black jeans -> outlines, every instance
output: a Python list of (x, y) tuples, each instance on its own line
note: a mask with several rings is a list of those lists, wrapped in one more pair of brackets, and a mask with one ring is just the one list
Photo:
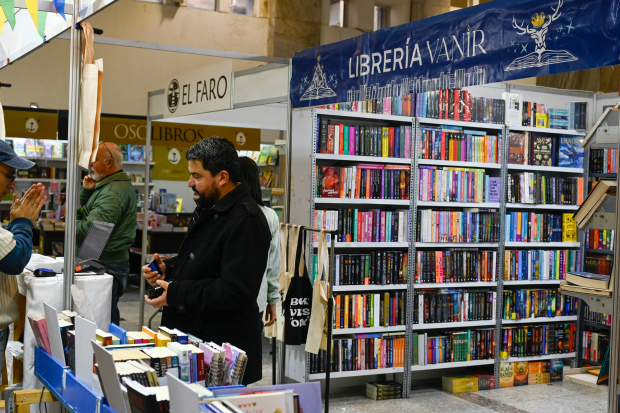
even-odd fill
[(120, 298), (123, 294), (126, 287), (130, 268), (129, 261), (109, 264), (105, 264), (105, 272), (113, 276), (112, 302), (111, 305), (111, 322), (119, 326), (120, 326), (120, 312), (118, 309), (118, 303)]

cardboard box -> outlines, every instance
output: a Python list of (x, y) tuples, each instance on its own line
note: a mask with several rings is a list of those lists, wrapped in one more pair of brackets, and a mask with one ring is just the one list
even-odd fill
[(461, 376), (442, 376), (442, 389), (449, 392), (454, 393), (460, 393), (478, 391), (478, 378), (474, 376), (468, 375)]

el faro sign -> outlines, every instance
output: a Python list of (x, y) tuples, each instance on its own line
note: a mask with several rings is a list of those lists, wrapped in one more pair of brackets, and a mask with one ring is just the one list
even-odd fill
[(170, 80), (165, 89), (166, 97), (166, 107), (164, 111), (164, 118), (169, 118), (223, 110), (231, 109), (231, 85), (232, 61), (228, 60), (181, 74)]

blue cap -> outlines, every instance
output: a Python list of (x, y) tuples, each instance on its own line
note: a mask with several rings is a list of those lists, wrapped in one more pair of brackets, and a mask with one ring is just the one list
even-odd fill
[(14, 168), (22, 170), (26, 170), (32, 168), (35, 164), (34, 162), (24, 159), (20, 157), (16, 154), (11, 146), (7, 142), (0, 140), (0, 163), (7, 165)]

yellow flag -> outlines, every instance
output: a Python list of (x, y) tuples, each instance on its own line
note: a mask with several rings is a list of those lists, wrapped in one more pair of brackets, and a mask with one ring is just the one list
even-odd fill
[(5, 14), (2, 8), (0, 6), (0, 36), (3, 30), (6, 18)]
[(38, 31), (38, 0), (25, 0), (29, 13)]

